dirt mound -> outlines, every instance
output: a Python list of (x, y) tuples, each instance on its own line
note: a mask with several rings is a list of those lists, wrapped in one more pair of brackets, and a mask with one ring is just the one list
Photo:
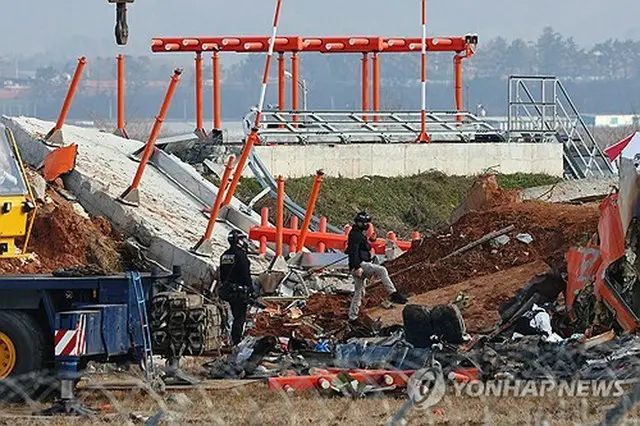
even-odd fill
[(513, 189), (509, 190), (499, 187), (497, 176), (492, 174), (486, 174), (478, 177), (468, 192), (464, 200), (451, 214), (451, 223), (455, 223), (462, 217), (470, 212), (479, 211), (485, 211), (499, 206), (522, 202), (522, 191)]
[[(399, 258), (387, 265), (399, 290), (408, 293), (421, 293), (531, 262), (541, 260), (552, 266), (561, 267), (564, 263), (564, 256), (569, 247), (586, 242), (597, 229), (599, 213), (597, 204), (574, 205), (539, 202), (532, 201), (505, 205), (488, 211), (470, 213), (460, 219), (450, 230), (449, 234), (436, 236), (426, 239)], [(493, 231), (505, 228), (510, 225), (515, 225), (515, 230), (507, 234), (509, 240), (505, 245), (483, 244), (463, 254), (442, 261), (437, 260)], [(368, 301), (368, 305), (377, 304), (384, 295), (379, 289), (375, 289)], [(529, 234), (534, 240), (527, 245), (516, 238), (519, 234)], [(406, 268), (415, 264), (419, 265), (409, 271), (403, 272)]]
[(77, 213), (69, 202), (56, 193), (51, 191), (47, 193), (53, 201), (39, 207), (34, 225), (28, 250), (35, 254), (33, 260), (0, 260), (0, 273), (21, 274), (50, 273), (56, 269), (80, 265), (92, 265), (108, 273), (122, 272), (122, 268), (120, 256), (118, 252), (119, 238), (112, 230), (110, 224), (102, 218), (89, 219)]

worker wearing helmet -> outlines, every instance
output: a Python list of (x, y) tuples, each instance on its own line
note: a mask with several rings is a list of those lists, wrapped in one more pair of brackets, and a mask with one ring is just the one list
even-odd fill
[(226, 301), (230, 304), (233, 320), (231, 335), (233, 344), (236, 345), (242, 340), (247, 309), (252, 300), (255, 300), (253, 285), (250, 273), (250, 262), (247, 254), (248, 248), (248, 243), (247, 236), (238, 230), (232, 230), (228, 235), (229, 249), (224, 252), (220, 259), (220, 287), (219, 292), (220, 298)]
[(393, 303), (404, 304), (408, 303), (406, 297), (396, 291), (396, 289), (390, 278), (387, 269), (383, 266), (372, 263), (371, 245), (366, 234), (371, 222), (371, 217), (367, 212), (363, 211), (356, 214), (354, 220), (354, 224), (348, 236), (348, 244), (346, 252), (349, 257), (349, 268), (354, 278), (355, 284), (355, 289), (349, 311), (349, 321), (353, 322), (357, 320), (361, 304), (366, 292), (365, 279), (375, 276), (379, 278)]

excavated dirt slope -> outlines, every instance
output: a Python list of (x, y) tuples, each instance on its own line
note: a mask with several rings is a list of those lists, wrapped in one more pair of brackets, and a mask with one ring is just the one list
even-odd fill
[(57, 269), (90, 265), (108, 273), (122, 272), (121, 258), (118, 252), (119, 238), (112, 230), (110, 224), (101, 217), (89, 219), (77, 213), (73, 208), (71, 203), (52, 190), (46, 193), (51, 198), (51, 202), (39, 206), (28, 250), (35, 254), (32, 260), (8, 259), (0, 259), (0, 274), (27, 274), (50, 273)]

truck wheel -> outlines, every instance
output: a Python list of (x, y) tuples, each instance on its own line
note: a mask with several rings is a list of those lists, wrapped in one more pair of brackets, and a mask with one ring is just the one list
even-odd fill
[(0, 400), (17, 400), (33, 396), (41, 385), (41, 378), (39, 372), (43, 367), (45, 359), (45, 335), (39, 324), (32, 316), (20, 311), (0, 310), (0, 380), (7, 381), (5, 385), (0, 381)]

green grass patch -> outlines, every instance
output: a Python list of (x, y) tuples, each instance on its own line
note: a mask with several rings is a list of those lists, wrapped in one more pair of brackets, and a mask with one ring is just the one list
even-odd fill
[[(451, 212), (461, 201), (476, 177), (448, 176), (438, 172), (429, 172), (407, 177), (385, 177), (375, 176), (352, 179), (329, 177), (324, 178), (316, 208), (316, 214), (327, 217), (329, 223), (341, 227), (351, 222), (355, 213), (361, 210), (368, 210), (373, 216), (375, 225), (380, 232), (393, 231), (405, 239), (414, 230), (422, 232), (448, 223)], [(498, 175), (499, 182), (502, 187), (510, 189), (520, 189), (557, 183), (559, 178), (544, 175), (519, 173), (507, 175)], [(312, 187), (313, 177), (286, 180), (286, 193), (299, 204), (305, 207)], [(254, 178), (242, 178), (236, 194), (246, 203), (262, 189)], [(273, 215), (274, 200), (265, 197), (256, 207), (269, 206)]]

